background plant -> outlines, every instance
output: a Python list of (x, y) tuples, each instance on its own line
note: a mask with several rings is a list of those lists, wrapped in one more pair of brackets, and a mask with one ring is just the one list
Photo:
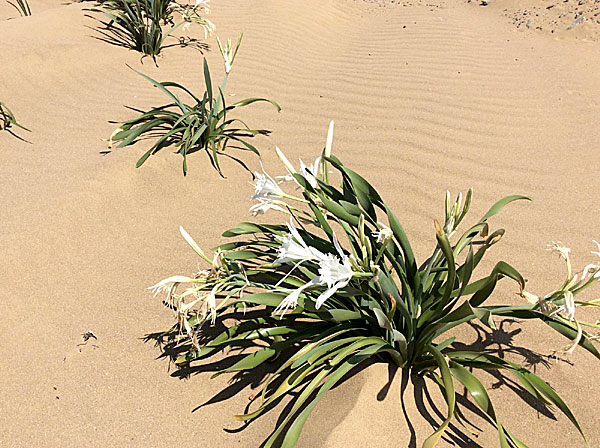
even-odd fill
[[(198, 2), (194, 5), (182, 4), (174, 1), (162, 0), (103, 0), (96, 8), (92, 8), (91, 11), (103, 13), (109, 20), (105, 21), (99, 20), (105, 28), (97, 31), (102, 35), (101, 39), (111, 43), (133, 49), (153, 58), (159, 54), (164, 46), (166, 38), (182, 25), (187, 28), (192, 22), (202, 26), (206, 37), (207, 33), (213, 31), (215, 27), (208, 19), (201, 17), (200, 13), (208, 13), (208, 1)], [(177, 22), (173, 21), (176, 15), (182, 18)], [(166, 33), (162, 27), (168, 27)]]
[[(234, 49), (230, 40), (223, 46), (219, 40), (219, 45), (225, 61), (225, 77), (217, 92), (213, 91), (211, 75), (205, 58), (203, 62), (205, 91), (201, 97), (197, 96), (184, 86), (174, 82), (159, 82), (138, 72), (142, 76), (167, 95), (171, 103), (145, 111), (133, 109), (141, 114), (135, 118), (123, 122), (110, 138), (111, 142), (119, 142), (119, 148), (131, 145), (143, 138), (157, 138), (156, 143), (137, 161), (137, 167), (141, 166), (149, 157), (167, 146), (174, 145), (183, 158), (183, 173), (187, 174), (187, 156), (202, 149), (207, 153), (214, 168), (222, 175), (218, 157), (222, 155), (234, 159), (245, 167), (241, 160), (224, 152), (228, 148), (249, 151), (259, 155), (259, 151), (247, 140), (257, 135), (268, 135), (270, 131), (262, 129), (251, 129), (240, 119), (231, 117), (231, 113), (237, 109), (257, 102), (269, 102), (280, 112), (280, 106), (273, 101), (262, 98), (250, 98), (227, 105), (224, 93), (230, 70), (241, 42), (241, 35)], [(186, 94), (193, 102), (191, 105), (183, 102), (175, 91)]]
[(13, 1), (7, 0), (8, 3), (15, 8), (19, 12), (21, 16), (30, 16), (31, 14), (31, 10), (27, 0), (15, 0)]
[(7, 131), (16, 137), (20, 139), (12, 130), (11, 128), (16, 127), (20, 128), (26, 131), (30, 132), (30, 130), (26, 128), (17, 122), (15, 116), (8, 107), (4, 103), (0, 102), (0, 130), (5, 130)]
[[(301, 161), (298, 171), (279, 150), (278, 154), (302, 196), (287, 194), (279, 183), (265, 172), (256, 174), (253, 214), (275, 210), (289, 215), (289, 223), (270, 225), (245, 222), (222, 234), (235, 240), (216, 248), (209, 258), (182, 228), (182, 236), (211, 267), (190, 277), (178, 276), (168, 278), (151, 287), (155, 293), (166, 292), (166, 302), (176, 311), (177, 323), (167, 334), (179, 334), (179, 365), (201, 362), (225, 350), (225, 357), (235, 357), (239, 348), (255, 347), (230, 366), (217, 373), (251, 370), (270, 360), (279, 360), (275, 371), (263, 385), (252, 409), (234, 418), (248, 423), (274, 407), (285, 395), (293, 395), (287, 416), (281, 419), (263, 446), (293, 447), (309, 414), (323, 395), (358, 365), (370, 359), (380, 359), (427, 378), (441, 390), (447, 404), (447, 419), (424, 441), (423, 448), (435, 447), (452, 420), (465, 425), (456, 401), (455, 385), (462, 385), (497, 428), (500, 448), (527, 446), (504, 426), (484, 386), (472, 371), (497, 371), (513, 377), (530, 395), (560, 409), (583, 436), (582, 430), (568, 406), (545, 381), (521, 366), (488, 353), (451, 348), (455, 338), (445, 335), (451, 328), (476, 320), (495, 329), (494, 318), (538, 319), (600, 359), (591, 337), (572, 316), (569, 294), (575, 295), (599, 280), (600, 263), (590, 264), (555, 292), (541, 298), (525, 292), (525, 281), (517, 270), (502, 260), (485, 276), (474, 275), (485, 253), (503, 237), (504, 229), (491, 231), (488, 221), (506, 205), (517, 200), (529, 200), (523, 195), (508, 196), (494, 204), (482, 218), (469, 225), (464, 233), (457, 230), (470, 210), (472, 191), (452, 202), (447, 193), (444, 222), (435, 222), (435, 245), (430, 257), (418, 265), (403, 226), (370, 183), (330, 154), (332, 127), (323, 157), (308, 167)], [(499, 281), (505, 277), (515, 282), (521, 295), (530, 300), (518, 305), (485, 305)], [(236, 320), (217, 336), (205, 328), (220, 319), (223, 324), (232, 315)], [(329, 167), (336, 171), (339, 188), (330, 179)], [(188, 286), (178, 293), (180, 284)]]

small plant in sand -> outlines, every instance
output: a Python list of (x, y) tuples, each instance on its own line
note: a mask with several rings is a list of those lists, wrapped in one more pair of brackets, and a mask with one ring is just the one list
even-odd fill
[(6, 1), (17, 10), (21, 16), (30, 16), (31, 14), (31, 10), (27, 0), (16, 0), (12, 1), (8, 0)]
[(0, 101), (0, 130), (5, 130), (7, 131), (16, 137), (21, 138), (14, 134), (11, 128), (16, 127), (20, 128), (26, 131), (30, 132), (30, 130), (26, 128), (17, 122), (15, 116), (7, 106)]
[[(131, 145), (141, 138), (157, 137), (156, 143), (136, 162), (138, 167), (142, 165), (150, 155), (156, 154), (162, 148), (173, 145), (177, 148), (177, 152), (183, 156), (183, 174), (187, 174), (187, 156), (203, 149), (209, 156), (213, 166), (222, 175), (218, 157), (222, 155), (237, 161), (245, 167), (241, 160), (225, 152), (226, 148), (250, 151), (258, 155), (258, 150), (247, 140), (257, 135), (268, 135), (270, 131), (262, 129), (251, 129), (241, 120), (230, 116), (238, 108), (257, 102), (269, 102), (280, 112), (280, 106), (271, 100), (260, 98), (250, 98), (227, 105), (224, 94), (228, 77), (241, 42), (241, 35), (234, 49), (230, 40), (224, 45), (218, 40), (219, 45), (225, 61), (225, 76), (217, 94), (213, 91), (211, 75), (205, 58), (203, 63), (205, 87), (202, 97), (198, 97), (185, 87), (175, 82), (159, 82), (140, 73), (145, 78), (169, 97), (171, 103), (146, 111), (134, 110), (142, 113), (137, 117), (123, 122), (110, 138), (110, 143), (119, 142), (119, 148)], [(193, 105), (185, 104), (174, 91), (176, 89), (184, 93), (194, 101)]]
[[(457, 231), (470, 210), (472, 191), (452, 202), (447, 193), (444, 221), (434, 223), (435, 244), (431, 256), (418, 265), (405, 230), (373, 186), (331, 154), (332, 127), (323, 156), (307, 167), (301, 160), (299, 170), (278, 150), (289, 180), (302, 195), (286, 193), (280, 183), (266, 173), (255, 173), (254, 215), (274, 210), (287, 216), (275, 225), (244, 222), (222, 234), (235, 239), (216, 248), (213, 255), (206, 255), (182, 228), (182, 236), (211, 267), (192, 276), (172, 276), (151, 287), (155, 293), (166, 292), (166, 302), (176, 311), (177, 323), (167, 334), (179, 334), (180, 366), (202, 361), (221, 353), (238, 361), (217, 373), (253, 370), (265, 362), (273, 361), (272, 373), (246, 412), (234, 418), (249, 423), (274, 407), (284, 396), (292, 396), (285, 415), (263, 445), (293, 447), (309, 414), (326, 392), (367, 359), (385, 361), (429, 379), (442, 393), (447, 404), (446, 420), (423, 442), (423, 448), (435, 447), (452, 421), (466, 425), (456, 399), (456, 385), (464, 386), (476, 404), (496, 426), (501, 448), (527, 446), (503, 425), (487, 391), (473, 371), (494, 371), (510, 376), (534, 397), (560, 409), (583, 436), (582, 430), (568, 406), (546, 382), (520, 365), (482, 351), (453, 349), (454, 338), (446, 334), (456, 326), (476, 320), (495, 329), (494, 318), (539, 319), (600, 359), (590, 337), (574, 317), (574, 306), (593, 303), (575, 302), (572, 297), (600, 280), (600, 263), (590, 264), (578, 274), (572, 275), (567, 250), (556, 246), (569, 264), (569, 276), (563, 287), (541, 298), (524, 292), (525, 281), (517, 270), (501, 260), (487, 275), (475, 276), (476, 269), (487, 251), (501, 240), (505, 230), (491, 230), (488, 221), (506, 205), (517, 200), (528, 200), (525, 196), (509, 196), (495, 203), (483, 217), (469, 225), (464, 233)], [(515, 305), (485, 305), (499, 281), (504, 278), (514, 281), (519, 293), (531, 302)], [(217, 336), (205, 328), (218, 320), (229, 327)], [(255, 348), (240, 357), (238, 348)], [(336, 183), (329, 175), (333, 167)]]
[[(105, 0), (98, 3), (99, 8), (92, 8), (91, 11), (103, 13), (109, 20), (105, 21), (99, 20), (105, 28), (97, 31), (102, 35), (101, 40), (136, 50), (154, 59), (161, 51), (167, 38), (177, 29), (182, 26), (187, 30), (192, 23), (200, 25), (206, 35), (215, 29), (214, 24), (199, 14), (209, 12), (208, 0), (198, 1), (193, 5), (183, 4), (169, 0)], [(179, 21), (175, 22), (174, 16), (180, 16)], [(185, 44), (185, 39), (180, 39), (180, 44)], [(163, 27), (167, 27), (166, 33)]]

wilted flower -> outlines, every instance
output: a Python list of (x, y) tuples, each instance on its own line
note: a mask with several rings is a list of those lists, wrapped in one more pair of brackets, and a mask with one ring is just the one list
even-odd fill
[(566, 318), (570, 321), (574, 321), (575, 317), (575, 307), (574, 296), (571, 291), (566, 291), (564, 295), (564, 307), (563, 312)]
[(110, 136), (108, 142), (108, 148), (111, 149), (112, 149), (113, 143), (113, 138), (119, 133), (123, 131), (124, 130), (120, 127), (119, 127), (113, 131)]
[(151, 290), (155, 298), (159, 293), (167, 291), (167, 296), (170, 296), (172, 292), (179, 283), (185, 283), (194, 282), (194, 279), (184, 276), (174, 276), (165, 279), (152, 286), (151, 286), (146, 289)]

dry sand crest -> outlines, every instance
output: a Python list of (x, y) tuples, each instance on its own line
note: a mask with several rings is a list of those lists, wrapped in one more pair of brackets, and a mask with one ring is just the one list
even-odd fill
[[(190, 49), (168, 48), (156, 69), (148, 58), (142, 66), (137, 54), (90, 38), (93, 22), (82, 15), (84, 5), (32, 0), (33, 17), (0, 21), (0, 99), (9, 104), (22, 123), (33, 130), (31, 146), (0, 133), (0, 246), (3, 262), (0, 271), (0, 369), (0, 446), (173, 446), (178, 445), (257, 446), (273, 427), (275, 415), (232, 435), (222, 429), (237, 427), (231, 416), (245, 406), (250, 389), (210, 406), (197, 408), (227, 386), (227, 377), (210, 381), (206, 373), (184, 381), (170, 377), (166, 360), (156, 360), (158, 349), (140, 340), (146, 333), (167, 328), (172, 316), (143, 289), (166, 275), (194, 270), (198, 260), (176, 231), (181, 223), (203, 247), (214, 247), (223, 229), (248, 218), (249, 177), (233, 164), (224, 165), (228, 180), (221, 180), (200, 153), (191, 158), (188, 178), (180, 176), (180, 159), (164, 151), (137, 171), (133, 167), (145, 144), (100, 156), (112, 127), (106, 121), (131, 117), (123, 105), (144, 107), (162, 102), (161, 94), (124, 65), (129, 64), (156, 78), (202, 87), (201, 56)], [(273, 130), (272, 138), (259, 141), (267, 167), (278, 167), (272, 149), (276, 143), (292, 158), (310, 158), (321, 150), (329, 120), (336, 119), (335, 154), (374, 183), (398, 213), (422, 260), (433, 242), (433, 218), (441, 215), (443, 192), (475, 188), (475, 216), (504, 194), (523, 193), (536, 197), (536, 203), (511, 205), (494, 222), (508, 233), (494, 255), (512, 262), (530, 281), (529, 289), (540, 293), (562, 275), (562, 264), (543, 249), (551, 238), (570, 244), (576, 261), (585, 262), (593, 239), (600, 236), (598, 216), (600, 111), (599, 46), (566, 37), (558, 40), (542, 33), (518, 32), (500, 13), (460, 2), (385, 4), (346, 0), (308, 0), (304, 2), (214, 0), (212, 16), (221, 37), (246, 34), (229, 86), (239, 97), (262, 96), (277, 100), (284, 109), (279, 115), (264, 105), (242, 111), (249, 123)], [(364, 371), (325, 397), (308, 423), (298, 447), (407, 446), (412, 436), (397, 398), (398, 377), (383, 401), (376, 397), (388, 380), (385, 365)], [(597, 409), (599, 365), (580, 349), (571, 358), (572, 364), (536, 368), (568, 401), (595, 447), (600, 443)], [(516, 398), (507, 386), (494, 391), (503, 422), (531, 446), (579, 446), (577, 434), (565, 418), (548, 419)], [(515, 339), (544, 354), (563, 344), (541, 325), (525, 325)], [(410, 386), (405, 401), (418, 443), (432, 431), (413, 403)], [(496, 446), (496, 433), (489, 424), (474, 420), (485, 431), (475, 442), (483, 447)], [(99, 337), (81, 348), (76, 346), (89, 328)], [(206, 55), (213, 68), (222, 64), (214, 46)], [(11, 7), (0, 2), (0, 18), (14, 16)], [(498, 293), (508, 300), (517, 300), (509, 286)], [(464, 341), (474, 340), (476, 333), (463, 330)]]

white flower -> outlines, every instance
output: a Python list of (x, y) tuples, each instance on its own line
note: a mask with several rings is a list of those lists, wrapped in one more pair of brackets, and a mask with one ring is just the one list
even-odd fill
[(283, 212), (287, 212), (288, 211), (275, 203), (272, 199), (264, 198), (257, 198), (259, 202), (250, 207), (250, 212), (252, 212), (252, 215), (255, 216), (266, 213), (268, 210), (272, 209)]
[(218, 286), (219, 285), (215, 285), (207, 297), (207, 304), (211, 314), (211, 322), (213, 326), (215, 324), (217, 315), (216, 310), (217, 310), (216, 303), (216, 293)]
[(337, 292), (337, 290), (346, 286), (352, 278), (353, 272), (348, 257), (344, 256), (341, 260), (336, 256), (328, 254), (327, 259), (322, 261), (319, 266), (319, 274), (320, 283), (326, 284), (328, 289), (318, 297), (315, 305), (316, 309), (319, 309), (327, 299)]
[(599, 278), (600, 276), (600, 270), (598, 264), (589, 264), (587, 265), (586, 265), (582, 272), (581, 277), (582, 281), (586, 280), (589, 275), (593, 278)]
[(572, 292), (570, 291), (566, 291), (564, 295), (564, 314), (567, 319), (572, 322), (575, 318), (575, 307), (574, 296)]
[(292, 261), (304, 262), (309, 260), (318, 261), (325, 259), (326, 255), (314, 248), (306, 244), (295, 227), (291, 217), (288, 225), (289, 233), (285, 236), (276, 236), (277, 239), (283, 243), (279, 250), (277, 259), (273, 263), (284, 263)]
[(288, 160), (280, 149), (276, 146), (276, 152), (286, 168), (289, 174), (281, 177), (285, 181), (289, 181), (293, 180), (296, 181), (293, 174), (299, 173), (313, 188), (317, 188), (318, 184), (317, 180), (321, 158), (319, 155), (312, 164), (307, 166), (301, 159), (299, 159), (300, 165), (300, 170), (297, 172), (293, 166)]
[(309, 287), (317, 284), (314, 279), (309, 282), (295, 290), (283, 299), (273, 312), (276, 314), (281, 313), (281, 317), (290, 308), (294, 308), (298, 305), (298, 301), (300, 293), (305, 289)]
[(275, 310), (275, 313), (284, 313), (291, 307), (297, 306), (299, 297), (302, 291), (312, 286), (323, 285), (328, 288), (317, 298), (315, 306), (318, 310), (324, 302), (339, 290), (347, 285), (353, 276), (353, 272), (349, 258), (343, 252), (334, 233), (333, 236), (334, 245), (339, 255), (325, 254), (305, 243), (290, 219), (288, 226), (290, 234), (279, 238), (283, 243), (275, 262), (299, 261), (294, 268), (304, 261), (311, 260), (319, 262), (319, 275), (295, 290), (285, 297)]
[(594, 240), (593, 241), (597, 246), (599, 251), (595, 252), (597, 251), (591, 251), (591, 253), (596, 255), (600, 256), (600, 243), (598, 241)]
[[(231, 39), (228, 39), (226, 45), (222, 45), (221, 40), (217, 37), (218, 46), (224, 60), (226, 75), (230, 72), (233, 62), (237, 52), (237, 50), (234, 51)], [(238, 48), (239, 46), (239, 40), (238, 42)]]
[(393, 233), (391, 229), (382, 223), (381, 222), (377, 222), (379, 229), (379, 231), (375, 232), (372, 233), (372, 236), (377, 238), (376, 239), (377, 243), (384, 243), (386, 242), (393, 237)]
[(256, 172), (254, 173), (255, 179), (255, 183), (253, 184), (255, 189), (255, 194), (250, 198), (253, 200), (261, 198), (280, 198), (286, 195), (283, 191), (273, 179), (273, 178), (266, 173), (263, 168), (263, 174)]
[(552, 241), (552, 244), (547, 245), (548, 247), (548, 251), (558, 254), (561, 257), (566, 260), (568, 260), (570, 251), (570, 248), (565, 247), (561, 242), (558, 242)]
[(299, 160), (300, 164), (300, 170), (299, 174), (306, 179), (306, 180), (313, 188), (317, 188), (318, 184), (317, 179), (319, 169), (319, 165), (321, 158), (317, 157), (312, 165), (306, 166), (302, 160)]

